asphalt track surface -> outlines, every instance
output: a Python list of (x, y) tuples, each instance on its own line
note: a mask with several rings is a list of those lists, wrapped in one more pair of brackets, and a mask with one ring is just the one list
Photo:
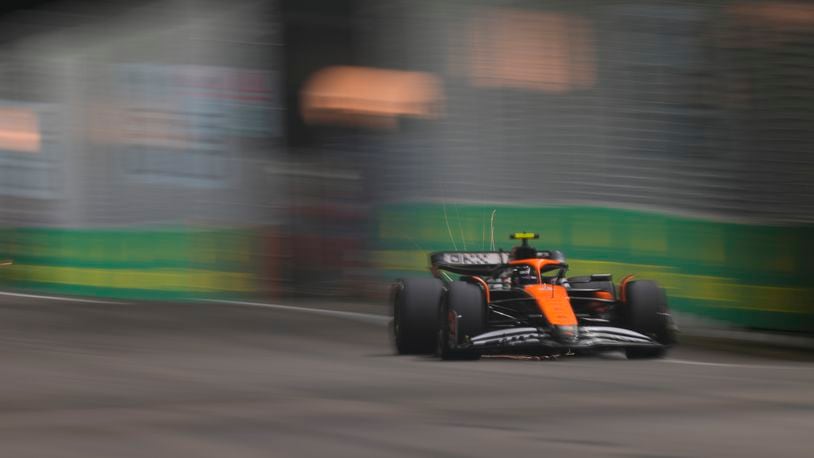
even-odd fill
[[(687, 346), (675, 350), (666, 360), (629, 362), (620, 355), (535, 361), (492, 358), (474, 362), (441, 362), (428, 357), (394, 356), (382, 319), (363, 314), (384, 309), (358, 307), (349, 315), (271, 307), (204, 302), (181, 304), (88, 303), (3, 295), (0, 299), (0, 359), (2, 363), (0, 398), (0, 457), (392, 457), (411, 456), (444, 457), (578, 456), (645, 457), (814, 457), (814, 362), (719, 352)], [(314, 307), (337, 308), (329, 303)]]

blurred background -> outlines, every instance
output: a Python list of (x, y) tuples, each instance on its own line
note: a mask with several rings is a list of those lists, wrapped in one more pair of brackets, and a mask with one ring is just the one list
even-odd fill
[(575, 274), (610, 272), (660, 280), (678, 313), (771, 330), (814, 333), (814, 230), (814, 4), (792, 1), (628, 1), (232, 0), (151, 0), (138, 2), (44, 1), (4, 3), (0, 15), (0, 256), (15, 263), (0, 270), (3, 289), (105, 297), (167, 300), (212, 297), (325, 297), (385, 302), (388, 282), (397, 276), (426, 274), (429, 250), (488, 249), (493, 229), (497, 246), (509, 248), (508, 233), (522, 229), (543, 234), (537, 246), (564, 250)]

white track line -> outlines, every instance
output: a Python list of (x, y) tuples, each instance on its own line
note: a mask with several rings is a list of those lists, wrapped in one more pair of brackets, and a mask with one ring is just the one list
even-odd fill
[(705, 362), (697, 361), (673, 359), (663, 359), (657, 361), (665, 363), (690, 365), (720, 367), (756, 369), (797, 369), (808, 368), (808, 366), (793, 366), (771, 365), (758, 365), (748, 364), (726, 363)]
[(386, 315), (363, 313), (314, 308), (256, 302), (229, 300), (207, 299), (199, 299), (202, 301), (213, 303), (236, 305), (294, 311), (346, 318), (368, 323), (381, 324), (385, 324), (390, 322), (392, 318)]
[[(257, 302), (229, 300), (207, 299), (203, 298), (199, 301), (229, 305), (235, 305), (285, 310), (317, 314), (346, 318), (369, 323), (378, 324), (388, 324), (392, 319), (392, 317), (385, 315), (343, 311), (305, 307)], [(755, 369), (804, 369), (808, 366), (753, 365), (749, 364), (717, 363), (675, 359), (661, 359), (655, 361), (666, 363), (716, 367), (744, 368)]]
[[(385, 324), (391, 321), (392, 317), (385, 315), (343, 311), (315, 308), (257, 302), (229, 300), (207, 299), (203, 298), (199, 301), (229, 305), (236, 305), (302, 312), (353, 319), (359, 321), (377, 324)], [(674, 359), (661, 359), (656, 361), (666, 363), (718, 367), (762, 369), (798, 369), (805, 368), (805, 366), (792, 366), (758, 365), (708, 362)]]
[(5, 296), (20, 297), (51, 300), (59, 301), (74, 302), (87, 303), (110, 304), (122, 305), (126, 303), (123, 302), (100, 300), (87, 299), (75, 297), (68, 297), (54, 296), (30, 294), (8, 292), (4, 291), (0, 291), (0, 295)]
[[(201, 298), (199, 301), (229, 305), (235, 305), (293, 311), (345, 318), (368, 323), (379, 324), (388, 324), (393, 318), (385, 315), (305, 307), (277, 304), (245, 301), (210, 299)], [(758, 365), (708, 362), (673, 359), (656, 360), (665, 363), (717, 367), (764, 369), (801, 369), (805, 366)], [(0, 296), (8, 296), (83, 303), (114, 304), (123, 305), (123, 302), (98, 300), (78, 298), (18, 293), (0, 291)]]

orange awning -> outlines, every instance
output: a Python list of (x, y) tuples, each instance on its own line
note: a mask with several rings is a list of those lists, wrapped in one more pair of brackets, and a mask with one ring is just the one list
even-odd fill
[(390, 70), (364, 67), (336, 66), (323, 69), (314, 74), (305, 85), (301, 93), (301, 109), (305, 121), (310, 124), (360, 124), (384, 127), (395, 127), (398, 117), (433, 118), (439, 116), (442, 98), (442, 90), (438, 79), (431, 73)]
[(39, 116), (32, 110), (27, 108), (7, 107), (2, 107), (0, 110), (0, 150), (6, 150), (29, 153), (39, 153), (41, 149), (41, 138), (39, 122)]

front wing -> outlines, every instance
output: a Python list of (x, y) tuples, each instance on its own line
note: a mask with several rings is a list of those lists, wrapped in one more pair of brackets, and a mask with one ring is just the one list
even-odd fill
[(556, 339), (554, 335), (543, 328), (527, 327), (522, 327), (493, 331), (472, 337), (457, 348), (464, 350), (472, 350), (485, 354), (551, 354), (565, 352), (583, 353), (616, 350), (622, 350), (630, 348), (660, 348), (664, 346), (645, 335), (628, 329), (606, 326), (580, 326), (575, 340), (571, 342), (566, 342)]

